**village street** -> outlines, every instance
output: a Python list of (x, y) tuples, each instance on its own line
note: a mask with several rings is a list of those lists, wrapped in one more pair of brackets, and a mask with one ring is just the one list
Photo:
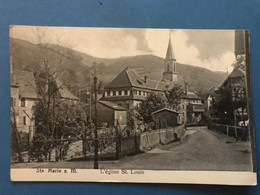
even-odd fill
[[(235, 139), (219, 133), (209, 130), (205, 127), (190, 127), (180, 142), (175, 142), (165, 145), (161, 145), (146, 152), (138, 155), (125, 157), (117, 161), (99, 161), (99, 168), (132, 169), (179, 170), (221, 170), (225, 171), (229, 170), (244, 171), (251, 171), (250, 147), (249, 142), (241, 142), (243, 141), (236, 142)], [(93, 168), (93, 161), (77, 161), (71, 162), (61, 161), (63, 162), (33, 163), (24, 163), (11, 165), (15, 168), (23, 167), (24, 168), (79, 168)]]

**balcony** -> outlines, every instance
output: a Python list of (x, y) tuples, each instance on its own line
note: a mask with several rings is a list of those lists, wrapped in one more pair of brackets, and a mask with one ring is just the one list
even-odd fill
[(189, 107), (189, 111), (192, 112), (204, 112), (205, 110), (205, 108), (203, 104), (192, 104), (190, 103), (188, 107)]

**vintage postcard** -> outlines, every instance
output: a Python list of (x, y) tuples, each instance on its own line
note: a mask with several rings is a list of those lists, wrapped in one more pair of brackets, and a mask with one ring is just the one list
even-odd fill
[(48, 27), (30, 26), (10, 26), (10, 34), (11, 148), (11, 181), (123, 182), (217, 184), (236, 185), (256, 185), (256, 166), (251, 92), (249, 30), (195, 30), (173, 29), (107, 28)]

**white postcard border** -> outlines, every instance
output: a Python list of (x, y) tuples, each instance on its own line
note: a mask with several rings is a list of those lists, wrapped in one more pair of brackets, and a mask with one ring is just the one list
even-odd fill
[(79, 169), (61, 168), (35, 168), (25, 169), (15, 168), (11, 168), (10, 172), (12, 181), (17, 182), (29, 181), (34, 182), (52, 182), (56, 181), (73, 182), (117, 182), (140, 183), (168, 183), (191, 184), (204, 184), (227, 185), (257, 185), (257, 174), (254, 172), (241, 172), (219, 171), (168, 171), (142, 170), (120, 169)]

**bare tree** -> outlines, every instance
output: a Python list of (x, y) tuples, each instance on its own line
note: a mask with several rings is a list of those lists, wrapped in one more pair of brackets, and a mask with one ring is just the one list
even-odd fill
[[(42, 152), (46, 159), (50, 160), (53, 147), (59, 147), (59, 143), (54, 141), (61, 137), (63, 135), (62, 131), (74, 121), (76, 124), (75, 120), (76, 116), (68, 116), (68, 113), (73, 113), (74, 105), (69, 102), (65, 100), (61, 96), (59, 92), (64, 86), (58, 79), (59, 74), (59, 70), (61, 70), (68, 59), (72, 58), (71, 51), (67, 46), (65, 47), (61, 40), (54, 35), (48, 32), (48, 28), (38, 27), (36, 30), (37, 34), (38, 43), (37, 45), (40, 51), (40, 56), (39, 63), (41, 63), (41, 68), (39, 71), (35, 72), (36, 90), (38, 96), (38, 100), (33, 108), (34, 115), (36, 122), (36, 139), (46, 140), (48, 143), (44, 148)], [(43, 144), (38, 147), (43, 148)], [(38, 158), (42, 157), (41, 153)], [(71, 130), (75, 132), (72, 127)]]

